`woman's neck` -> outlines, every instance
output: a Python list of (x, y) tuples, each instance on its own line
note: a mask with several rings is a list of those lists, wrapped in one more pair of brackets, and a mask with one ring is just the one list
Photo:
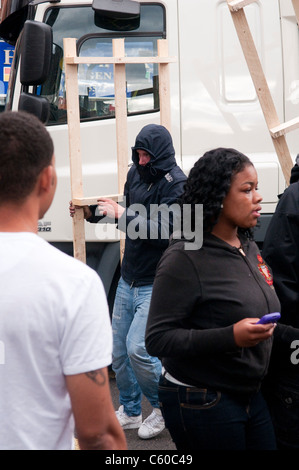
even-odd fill
[(230, 227), (222, 227), (217, 225), (212, 229), (212, 234), (216, 236), (224, 241), (230, 245), (236, 247), (236, 248), (240, 248), (241, 244), (238, 234), (238, 229), (237, 227), (233, 229)]

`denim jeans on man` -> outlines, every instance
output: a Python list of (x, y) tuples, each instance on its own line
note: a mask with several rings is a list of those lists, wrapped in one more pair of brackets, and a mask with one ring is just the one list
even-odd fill
[(161, 375), (159, 390), (159, 397), (162, 404), (162, 413), (167, 427), (178, 450), (276, 450), (274, 432), (267, 406), (260, 391), (251, 397), (243, 397), (237, 394), (233, 396), (222, 392), (177, 385), (167, 380)]
[(119, 393), (120, 404), (124, 406), (124, 412), (130, 416), (136, 416), (141, 414), (141, 406), (142, 392), (154, 408), (159, 408), (158, 395), (158, 384), (161, 372), (161, 363), (157, 358), (149, 356), (145, 347), (145, 331), (151, 297), (152, 291), (152, 285), (136, 287), (132, 287), (121, 278), (118, 285), (114, 306), (112, 321), (113, 337), (113, 358), (112, 367), (116, 375), (116, 380)]

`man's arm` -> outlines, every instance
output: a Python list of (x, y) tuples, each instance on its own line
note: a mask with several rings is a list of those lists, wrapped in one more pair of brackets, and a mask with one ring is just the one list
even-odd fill
[(160, 188), (159, 199), (157, 203), (153, 203), (149, 207), (140, 205), (141, 212), (139, 208), (135, 210), (134, 205), (127, 205), (126, 213), (121, 215), (118, 221), (118, 229), (126, 233), (129, 224), (133, 223), (132, 229), (134, 230), (137, 225), (141, 233), (146, 234), (146, 241), (151, 244), (165, 248), (168, 246), (169, 238), (174, 230), (181, 230), (181, 210), (178, 201), (183, 193), (185, 179), (181, 178), (175, 179), (166, 185), (165, 184), (163, 189)]
[(66, 381), (67, 387), (71, 400), (75, 423), (76, 433), (80, 449), (83, 450), (127, 450), (125, 435), (116, 417), (111, 397), (107, 369), (103, 368), (97, 370), (75, 375), (70, 375), (66, 376)]

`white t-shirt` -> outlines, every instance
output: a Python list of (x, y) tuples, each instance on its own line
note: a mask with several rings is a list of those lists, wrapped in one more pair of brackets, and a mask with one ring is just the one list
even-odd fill
[(67, 392), (64, 376), (82, 373), (108, 366), (112, 358), (112, 334), (109, 313), (103, 285), (95, 271), (79, 261), (64, 254), (33, 233), (2, 233), (0, 235), (0, 449), (72, 449), (74, 425), (69, 396)]

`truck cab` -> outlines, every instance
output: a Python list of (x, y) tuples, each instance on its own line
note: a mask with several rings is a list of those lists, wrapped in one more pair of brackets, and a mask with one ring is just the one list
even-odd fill
[[(263, 197), (263, 207), (260, 227), (256, 230), (256, 241), (261, 244), (269, 221), (278, 201), (278, 195), (285, 189), (286, 185), (234, 28), (226, 2), (222, 0), (123, 0), (119, 2), (103, 0), (62, 0), (58, 1), (28, 0), (2, 0), (2, 22), (0, 26), (0, 38), (14, 46), (15, 51), (7, 94), (5, 108), (11, 110), (19, 110), (22, 95), (38, 97), (48, 129), (54, 141), (58, 178), (57, 192), (52, 206), (38, 227), (39, 235), (67, 253), (72, 254), (72, 222), (68, 212), (68, 204), (71, 197), (67, 115), (63, 53), (63, 38), (76, 38), (78, 56), (112, 56), (112, 38), (124, 38), (126, 56), (157, 56), (157, 39), (168, 39), (169, 55), (178, 59), (170, 65), (171, 129), (178, 163), (187, 175), (194, 163), (205, 151), (217, 147), (233, 147), (248, 155), (256, 166), (259, 178), (259, 189)], [(81, 144), (84, 196), (117, 194), (117, 157), (115, 127), (113, 65), (78, 65)], [(298, 26), (290, 0), (264, 0), (248, 6), (246, 10), (254, 39), (281, 122), (296, 117), (299, 92), (299, 55)], [(137, 134), (145, 124), (160, 122), (158, 83), (158, 67), (154, 64), (128, 64), (126, 68), (127, 86), (128, 146), (128, 167), (131, 162), (131, 150)], [(108, 296), (113, 291), (119, 271), (119, 239), (115, 227), (105, 227), (86, 223), (86, 241), (87, 263), (101, 275)], [(43, 53), (43, 40), (36, 40), (35, 34), (24, 34), (27, 22), (41, 24), (52, 33), (47, 54)], [(296, 130), (289, 138), (289, 144), (294, 160), (298, 151)], [(30, 82), (27, 75), (34, 72), (35, 66), (44, 73), (42, 80)], [(107, 5), (114, 6), (109, 12)]]

